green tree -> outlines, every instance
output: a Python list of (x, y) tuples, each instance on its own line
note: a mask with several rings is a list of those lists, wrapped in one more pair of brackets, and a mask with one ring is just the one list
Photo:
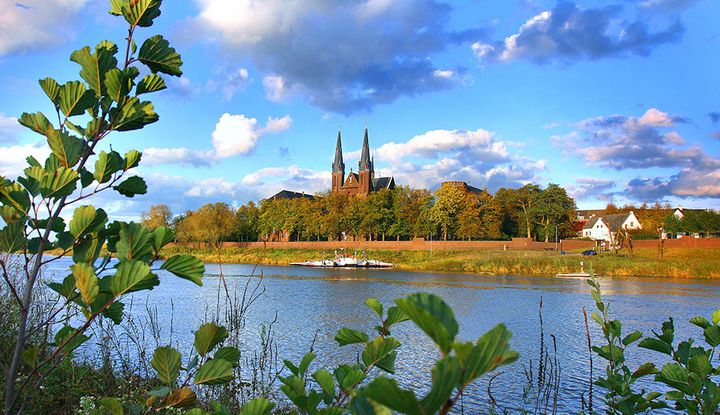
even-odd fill
[(260, 208), (253, 202), (251, 201), (245, 205), (243, 205), (236, 211), (237, 225), (234, 235), (235, 239), (243, 242), (252, 241), (258, 241), (259, 230)]
[[(13, 181), (0, 176), (0, 215), (5, 226), (0, 229), (0, 251), (20, 255), (23, 267), (17, 284), (3, 270), (3, 281), (12, 294), (19, 316), (11, 362), (5, 373), (4, 414), (21, 413), (27, 406), (27, 391), (40, 389), (45, 378), (90, 337), (85, 334), (89, 327), (101, 317), (120, 325), (123, 317), (123, 299), (131, 292), (151, 289), (160, 283), (157, 273), (160, 268), (200, 285), (205, 266), (198, 259), (187, 255), (172, 256), (158, 268), (151, 268), (163, 247), (174, 238), (171, 230), (161, 226), (152, 231), (137, 223), (109, 222), (106, 212), (89, 205), (78, 206), (100, 192), (115, 191), (126, 197), (145, 194), (147, 187), (143, 178), (129, 175), (140, 163), (141, 153), (133, 149), (122, 155), (108, 145), (110, 133), (139, 130), (160, 119), (151, 102), (143, 100), (145, 96), (167, 88), (161, 74), (181, 76), (182, 59), (161, 35), (146, 38), (138, 49), (137, 28), (151, 26), (160, 12), (161, 0), (112, 0), (110, 13), (124, 18), (129, 25), (123, 54), (112, 41), (102, 41), (93, 48), (86, 46), (72, 53), (70, 59), (80, 66), (80, 79), (61, 84), (49, 77), (38, 82), (52, 104), (54, 123), (41, 112), (21, 114), (19, 123), (45, 138), (52, 152), (43, 163), (32, 157), (27, 158), (28, 167)], [(40, 270), (63, 255), (72, 255), (73, 264), (63, 281), (49, 283), (48, 287), (60, 295), (54, 314), (60, 320), (44, 323), (30, 321)], [(28, 335), (33, 332), (55, 333), (51, 341), (32, 344)], [(45, 256), (47, 250), (57, 250), (61, 255)], [(67, 224), (64, 219), (73, 207), (72, 217)], [(0, 269), (6, 270), (6, 264), (1, 259)]]
[(460, 215), (466, 204), (466, 195), (464, 191), (458, 187), (447, 183), (441, 186), (435, 193), (435, 202), (430, 212), (433, 222), (441, 231), (443, 240), (446, 240), (454, 235), (459, 225), (458, 220)]
[(150, 229), (155, 229), (161, 227), (171, 227), (172, 213), (169, 207), (164, 204), (159, 204), (150, 206), (149, 211), (141, 213), (142, 224)]
[(575, 203), (573, 199), (567, 195), (565, 189), (556, 184), (551, 183), (545, 189), (538, 192), (532, 192), (528, 212), (533, 221), (541, 227), (545, 242), (549, 242), (551, 233), (554, 236), (555, 226), (564, 228), (571, 225), (574, 219)]

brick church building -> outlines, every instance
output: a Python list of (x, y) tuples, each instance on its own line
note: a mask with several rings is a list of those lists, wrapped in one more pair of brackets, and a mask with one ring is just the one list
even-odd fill
[(331, 190), (333, 194), (361, 195), (366, 196), (372, 192), (385, 188), (391, 190), (395, 188), (394, 177), (375, 177), (374, 166), (374, 158), (370, 155), (368, 134), (368, 130), (366, 126), (365, 130), (360, 160), (358, 164), (358, 169), (357, 173), (353, 172), (351, 167), (350, 173), (345, 178), (345, 165), (343, 161), (341, 135), (340, 130), (338, 133), (334, 161), (332, 165), (332, 185)]

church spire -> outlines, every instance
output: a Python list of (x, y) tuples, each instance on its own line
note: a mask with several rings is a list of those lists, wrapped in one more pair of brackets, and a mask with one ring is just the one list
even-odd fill
[(335, 155), (334, 161), (332, 166), (333, 170), (333, 173), (343, 173), (344, 176), (345, 167), (342, 154), (341, 133), (339, 129), (337, 139)]
[(361, 153), (361, 157), (359, 163), (359, 171), (369, 171), (371, 166), (371, 162), (369, 149), (368, 130), (367, 125), (366, 125)]

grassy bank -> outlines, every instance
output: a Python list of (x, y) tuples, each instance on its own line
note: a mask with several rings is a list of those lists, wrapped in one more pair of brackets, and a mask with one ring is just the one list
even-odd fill
[[(720, 278), (720, 249), (676, 249), (667, 251), (663, 261), (658, 260), (654, 249), (635, 250), (635, 257), (618, 257), (611, 254), (607, 254), (590, 257), (581, 257), (574, 253), (562, 256), (555, 252), (533, 251), (508, 251), (492, 250), (470, 251), (434, 251), (431, 256), (428, 251), (368, 251), (368, 258), (377, 259), (395, 264), (396, 269), (415, 271), (468, 272), (481, 273), (530, 275), (553, 275), (557, 273), (578, 272), (581, 259), (585, 262), (586, 269), (591, 262), (596, 274), (611, 276), (648, 276), (686, 278)], [(176, 246), (166, 249), (163, 253), (168, 256), (179, 253), (187, 253), (195, 255), (207, 262), (240, 263), (278, 265), (323, 258), (323, 252), (319, 250), (223, 248), (219, 250), (209, 249), (201, 249)], [(325, 258), (331, 258), (333, 253), (326, 253)]]

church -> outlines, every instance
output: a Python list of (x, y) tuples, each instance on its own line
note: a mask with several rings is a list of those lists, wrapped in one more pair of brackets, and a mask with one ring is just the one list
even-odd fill
[(357, 173), (353, 172), (351, 167), (350, 173), (345, 178), (345, 165), (343, 159), (341, 134), (339, 130), (338, 132), (334, 161), (332, 165), (332, 185), (331, 190), (332, 194), (336, 194), (359, 195), (366, 196), (375, 191), (382, 189), (395, 189), (394, 177), (375, 177), (374, 164), (374, 157), (371, 157), (369, 147), (368, 130), (366, 125), (363, 142)]

